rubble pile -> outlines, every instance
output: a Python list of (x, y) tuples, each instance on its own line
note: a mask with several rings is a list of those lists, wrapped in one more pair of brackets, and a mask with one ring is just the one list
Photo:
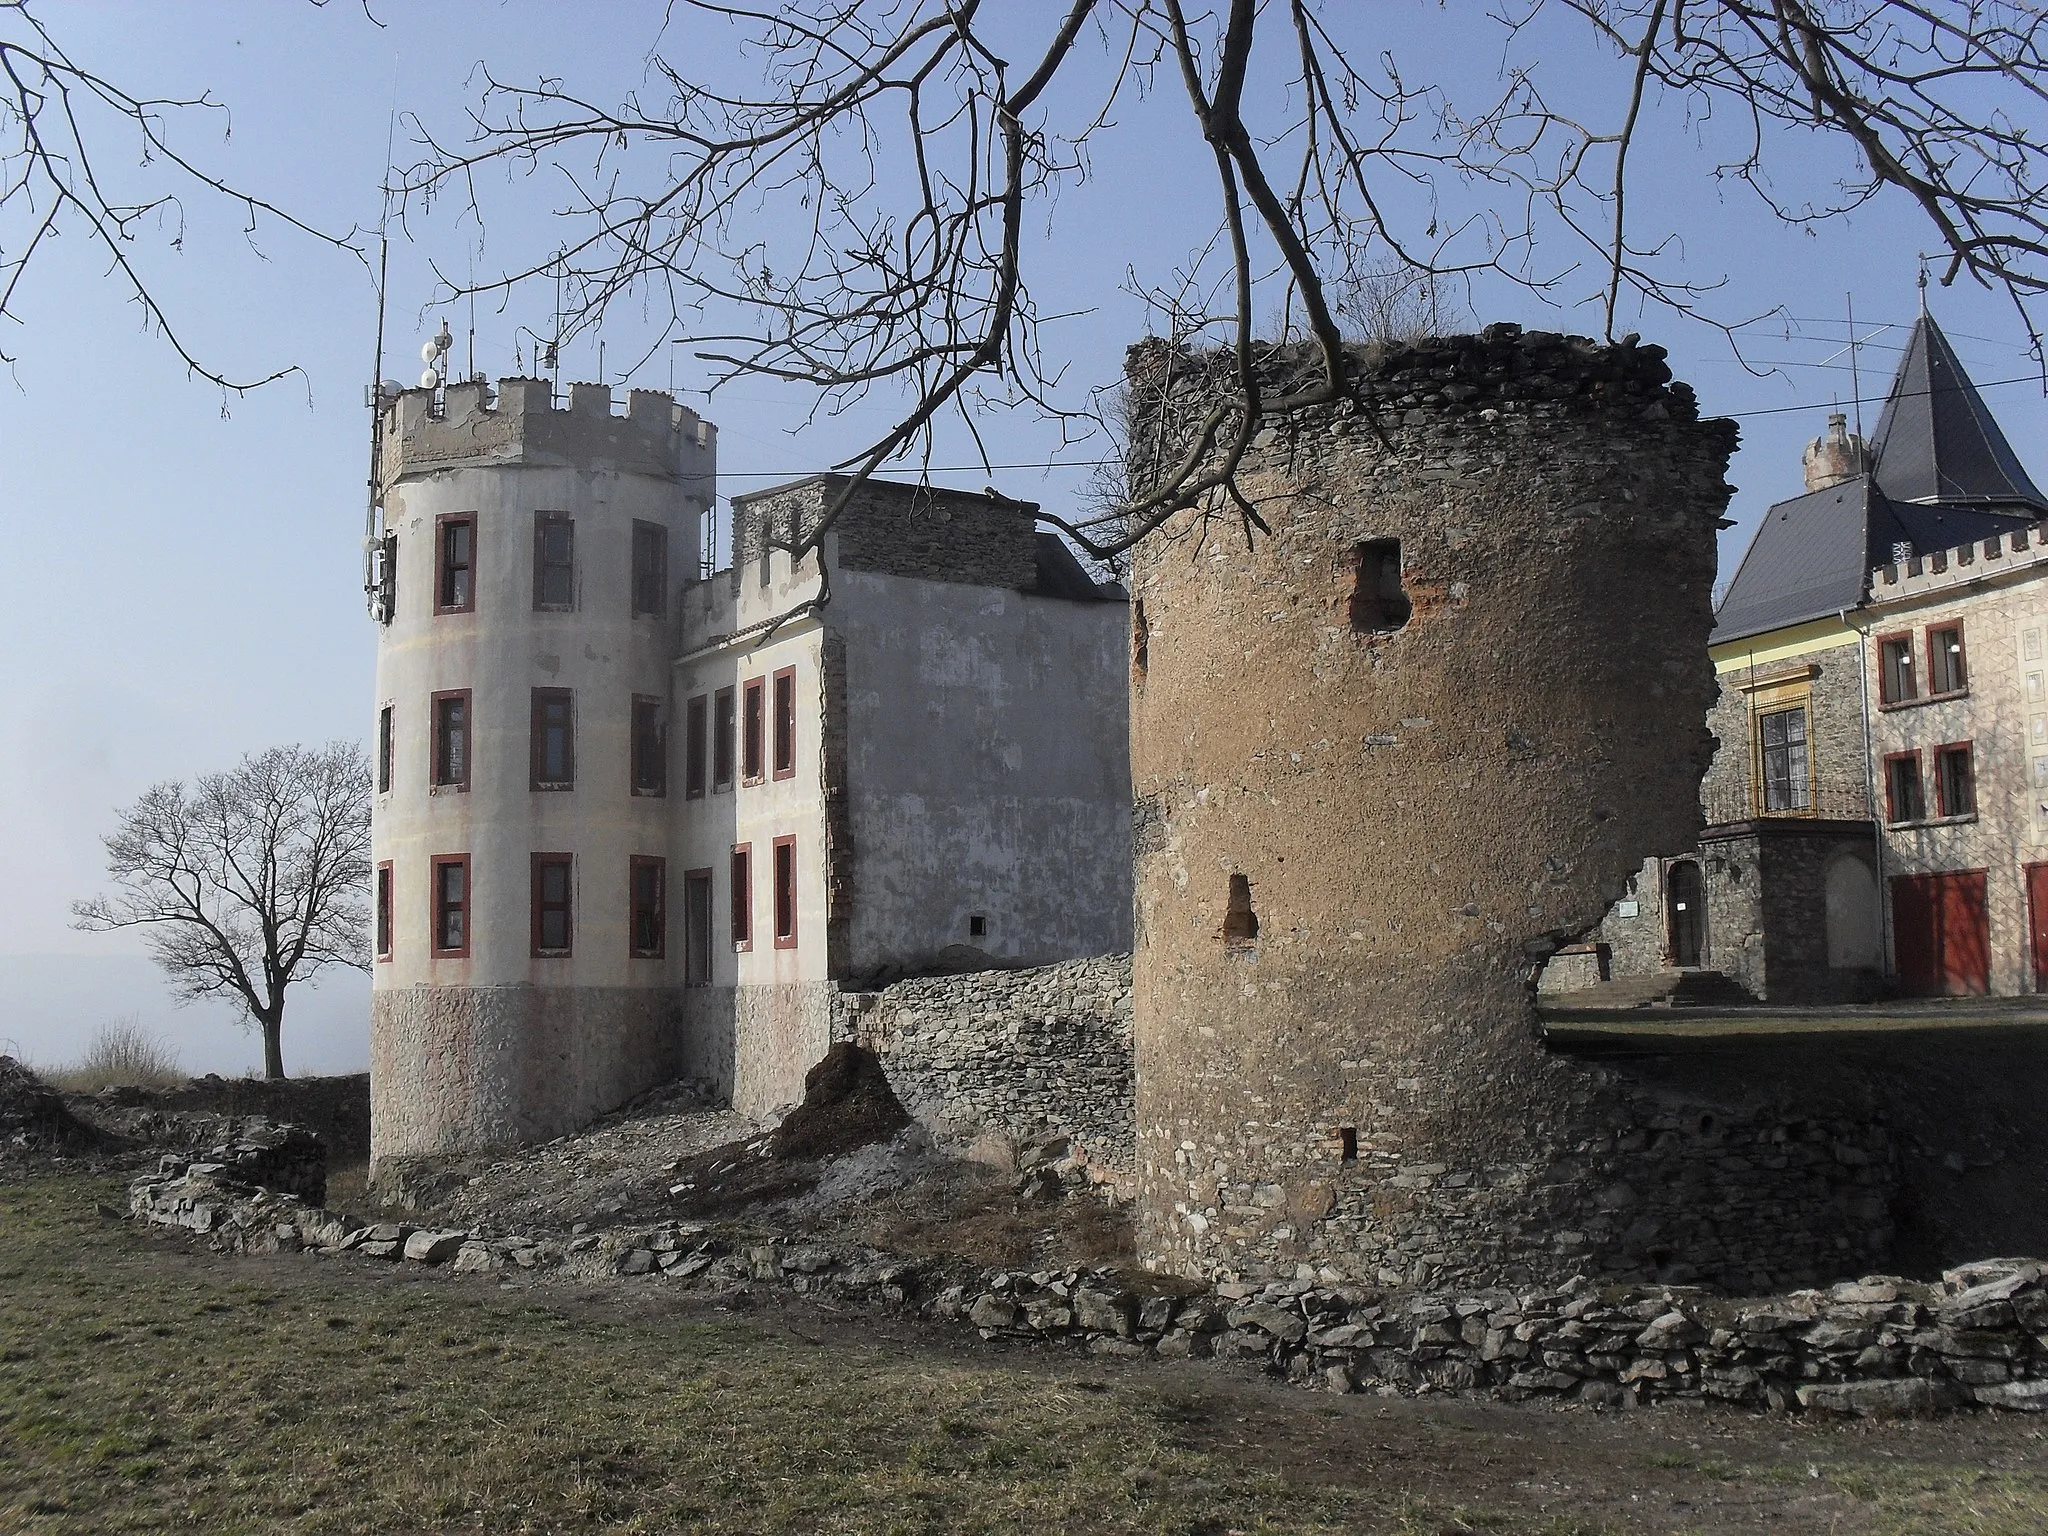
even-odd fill
[(10, 1056), (0, 1055), (0, 1154), (63, 1154), (92, 1149), (103, 1141), (95, 1131), (72, 1115), (60, 1094), (43, 1083), (30, 1068)]
[(326, 1146), (318, 1136), (302, 1127), (251, 1117), (239, 1122), (232, 1137), (195, 1156), (172, 1152), (162, 1155), (156, 1172), (133, 1181), (130, 1192), (132, 1211), (160, 1205), (189, 1212), (215, 1194), (243, 1194), (260, 1189), (274, 1195), (289, 1195), (316, 1206), (326, 1198)]

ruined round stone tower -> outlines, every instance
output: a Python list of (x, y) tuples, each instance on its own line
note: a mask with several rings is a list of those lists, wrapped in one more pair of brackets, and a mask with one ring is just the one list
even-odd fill
[[(1602, 1211), (1586, 1145), (1614, 1088), (1599, 1071), (1548, 1054), (1533, 1023), (1532, 981), (1546, 955), (1595, 925), (1649, 852), (1686, 846), (1698, 832), (1697, 786), (1714, 746), (1703, 722), (1716, 690), (1706, 644), (1733, 423), (1703, 420), (1656, 348), (1494, 328), (1352, 357), (1360, 401), (1267, 421), (1246, 461), (1241, 483), (1272, 530), (1246, 538), (1233, 513), (1184, 514), (1135, 552), (1132, 746), (1137, 818), (1136, 1028), (1141, 1250), (1153, 1266), (1191, 1273), (1294, 1274), (1301, 1265), (1360, 1283), (1569, 1274), (1629, 1219)], [(1133, 482), (1143, 480), (1231, 380), (1232, 359), (1151, 344), (1132, 349)], [(1320, 366), (1298, 348), (1262, 356), (1272, 395)]]
[(615, 415), (609, 386), (576, 384), (560, 409), (546, 380), (510, 379), (401, 392), (381, 408), (379, 474), (383, 513), (373, 845), (378, 913), (371, 1020), (372, 1167), (400, 1158), (545, 1138), (577, 1126), (679, 1070), (682, 1039), (662, 933), (666, 920), (666, 703), (678, 605), (671, 577), (696, 558), (699, 520), (712, 492), (716, 442), (711, 425), (661, 392), (631, 391), (625, 415)]

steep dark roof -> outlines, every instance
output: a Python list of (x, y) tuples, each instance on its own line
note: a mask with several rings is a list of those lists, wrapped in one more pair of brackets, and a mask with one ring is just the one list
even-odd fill
[(1870, 570), (1892, 562), (1897, 544), (1922, 555), (2028, 526), (2048, 513), (2048, 500), (2034, 487), (1945, 337), (1929, 316), (1917, 323), (1876, 430), (1873, 473), (1778, 503), (1765, 514), (1717, 610), (1713, 644), (1748, 637), (1835, 614), (1864, 602)]
[(1127, 600), (1127, 594), (1121, 586), (1112, 582), (1099, 583), (1090, 577), (1075, 555), (1058, 534), (1041, 529), (1036, 532), (1035, 547), (1036, 581), (1033, 590), (1035, 594), (1084, 601)]
[(2028, 509), (2031, 515), (2048, 514), (2048, 501), (2034, 485), (1937, 324), (1926, 314), (1917, 321), (1872, 442), (1878, 486), (1894, 502), (1923, 503), (1939, 502)]

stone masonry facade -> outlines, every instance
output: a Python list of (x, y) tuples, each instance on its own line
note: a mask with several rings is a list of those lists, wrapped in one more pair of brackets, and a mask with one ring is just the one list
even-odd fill
[(841, 998), (847, 1033), (878, 1056), (899, 1099), (915, 1118), (943, 1142), (966, 1143), (991, 1132), (1016, 1145), (1047, 1132), (1068, 1137), (1078, 1155), (1112, 1181), (1128, 1178), (1134, 1153), (1130, 956), (1110, 955), (1039, 968), (906, 980), (873, 994), (847, 994)]
[[(1030, 591), (1036, 579), (1035, 524), (1023, 512), (1036, 512), (1035, 505), (969, 492), (872, 480), (858, 488), (831, 530), (837, 542), (836, 568), (903, 577)], [(733, 497), (735, 571), (759, 558), (765, 542), (787, 544), (792, 529), (811, 530), (849, 477), (821, 475), (756, 495)]]

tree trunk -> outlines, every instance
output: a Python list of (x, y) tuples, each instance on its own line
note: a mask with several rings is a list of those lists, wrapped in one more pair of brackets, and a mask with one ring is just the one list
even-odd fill
[(258, 1019), (263, 1035), (265, 1059), (265, 1077), (272, 1081), (284, 1080), (286, 1074), (282, 1063), (281, 1042), (282, 1007), (278, 1006), (267, 1015), (259, 1014)]

